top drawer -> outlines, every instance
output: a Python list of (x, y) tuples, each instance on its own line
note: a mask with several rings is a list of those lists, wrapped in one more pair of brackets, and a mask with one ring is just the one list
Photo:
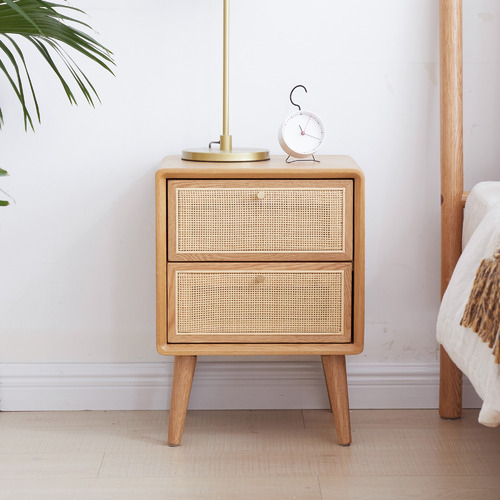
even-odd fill
[(172, 261), (199, 260), (220, 261), (235, 261), (239, 260), (264, 261), (272, 260), (343, 261), (352, 260), (353, 180), (168, 180), (168, 258)]

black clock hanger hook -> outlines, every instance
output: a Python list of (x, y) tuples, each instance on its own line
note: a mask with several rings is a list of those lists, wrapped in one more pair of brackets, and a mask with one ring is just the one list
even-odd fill
[(301, 110), (301, 109), (300, 105), (296, 104), (292, 99), (292, 95), (295, 90), (300, 87), (301, 88), (303, 88), (307, 94), (307, 90), (305, 86), (301, 85), (297, 85), (291, 90), (290, 95), (290, 100), (293, 105), (296, 106)]

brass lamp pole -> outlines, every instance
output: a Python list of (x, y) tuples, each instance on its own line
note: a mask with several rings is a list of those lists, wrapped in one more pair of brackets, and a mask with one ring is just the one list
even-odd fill
[[(182, 150), (182, 159), (186, 160), (216, 162), (241, 162), (269, 160), (269, 150), (254, 148), (232, 148), (232, 137), (229, 133), (229, 0), (224, 0), (223, 31), (223, 132), (220, 137), (220, 141), (211, 142), (208, 148), (199, 148)], [(215, 143), (220, 143), (220, 149), (210, 147)]]

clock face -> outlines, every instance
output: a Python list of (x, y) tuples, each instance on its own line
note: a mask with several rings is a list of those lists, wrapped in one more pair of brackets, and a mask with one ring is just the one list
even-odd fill
[(304, 158), (313, 154), (317, 151), (324, 141), (325, 135), (325, 128), (319, 117), (312, 113), (307, 111), (297, 111), (287, 117), (280, 129), (279, 136), (279, 142), (284, 151), (291, 156), (298, 158)]

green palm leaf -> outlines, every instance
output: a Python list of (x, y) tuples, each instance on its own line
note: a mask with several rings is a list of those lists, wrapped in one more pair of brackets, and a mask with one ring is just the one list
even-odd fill
[[(78, 104), (70, 83), (76, 85), (88, 103), (93, 106), (95, 99), (100, 100), (97, 92), (87, 77), (69, 54), (67, 48), (76, 51), (112, 73), (110, 67), (114, 64), (111, 52), (83, 30), (91, 30), (89, 25), (73, 17), (74, 13), (82, 15), (82, 11), (67, 4), (55, 3), (39, 0), (0, 0), (0, 71), (7, 79), (22, 107), (25, 129), (34, 127), (30, 107), (34, 107), (37, 118), (40, 122), (40, 110), (30, 74), (18, 39), (24, 39), (33, 45), (59, 80), (71, 104)], [(0, 106), (0, 129), (5, 119)]]
[[(0, 177), (8, 175), (8, 172), (0, 168)], [(9, 205), (9, 202), (4, 200), (0, 200), (0, 206), (5, 206)], [(0, 189), (1, 193), (2, 192), (4, 191)]]

